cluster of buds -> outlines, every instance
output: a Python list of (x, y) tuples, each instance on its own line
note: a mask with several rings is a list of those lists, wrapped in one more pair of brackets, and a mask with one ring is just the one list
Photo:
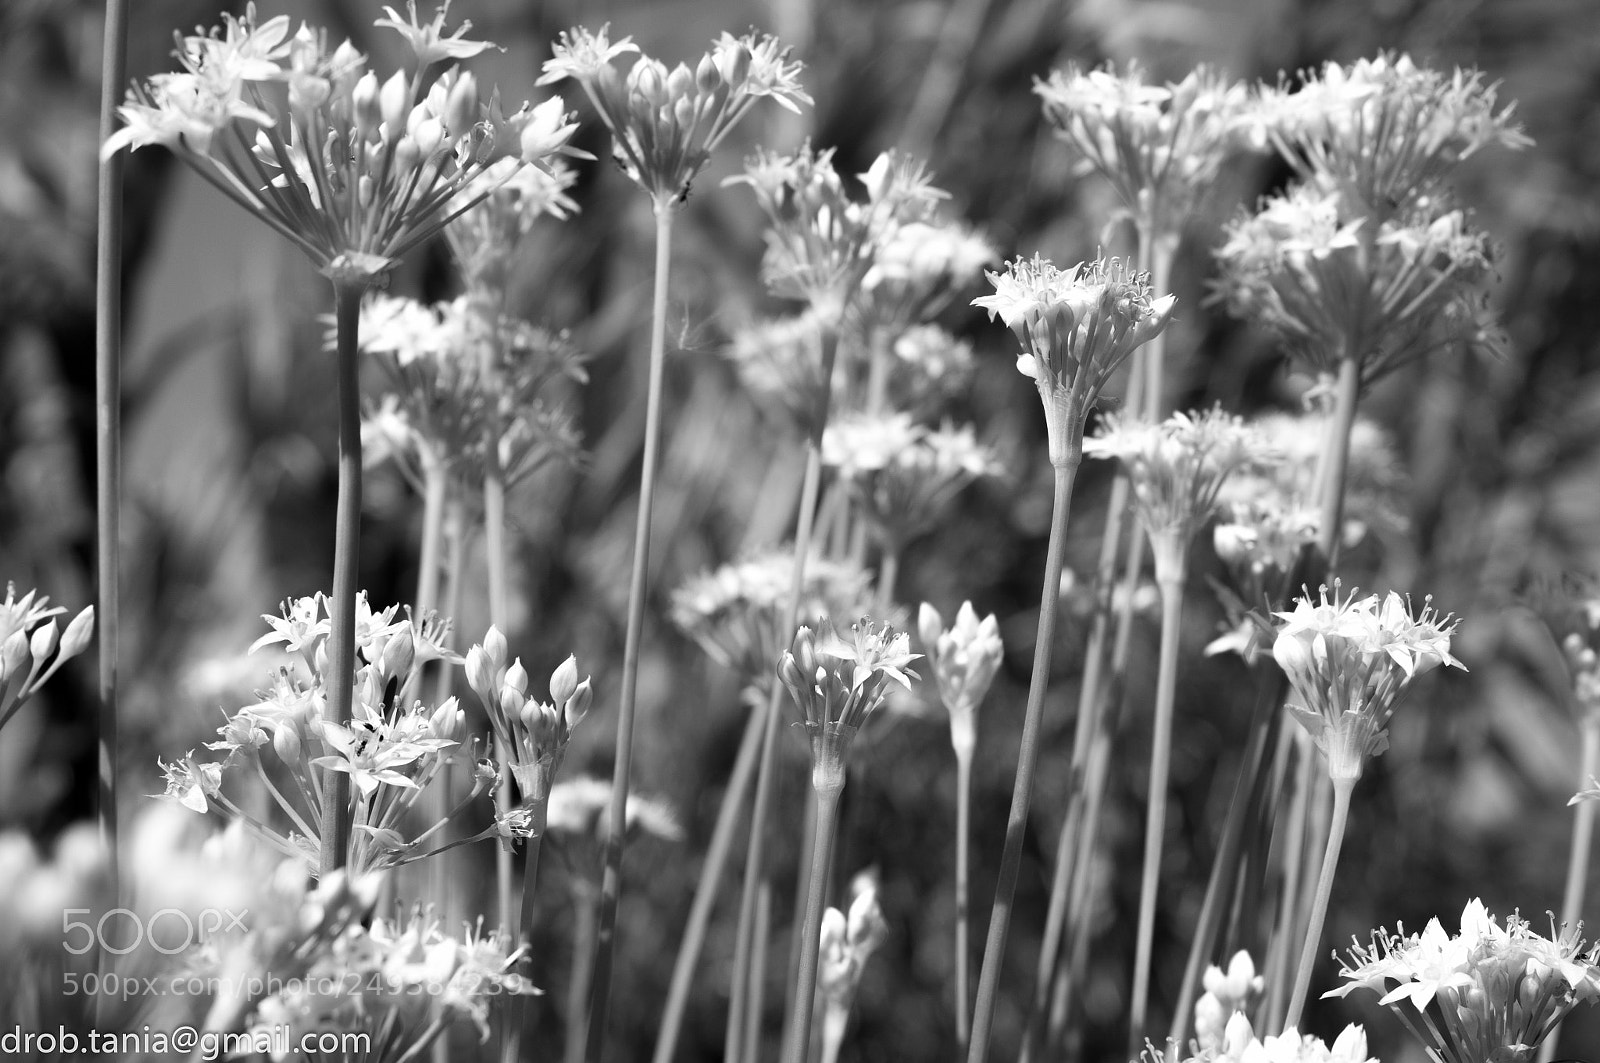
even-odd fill
[[(318, 769), (350, 775), (354, 816), (347, 863), (354, 874), (391, 867), (432, 856), (423, 843), (463, 813), (469, 801), (493, 785), (494, 768), (477, 761), (474, 744), (463, 745), (464, 713), (453, 696), (432, 709), (414, 699), (424, 665), (432, 661), (458, 666), (463, 659), (446, 648), (450, 624), (436, 617), (398, 617), (398, 606), (374, 612), (363, 593), (356, 600), (356, 662), (351, 720), (341, 725), (323, 718), (329, 697), (328, 644), (331, 621), (324, 594), (284, 602), (281, 616), (265, 616), (273, 630), (251, 646), (251, 653), (279, 644), (300, 659), (275, 671), (267, 688), (256, 691), (256, 702), (230, 714), (207, 749), (222, 755), (221, 761), (199, 759), (193, 752), (161, 766), (167, 785), (162, 796), (195, 812), (243, 822), (285, 854), (316, 864), (320, 846), (318, 825), (324, 796)], [(474, 781), (471, 797), (426, 829), (409, 837), (403, 831), (413, 809), (447, 764), (466, 761)], [(223, 790), (228, 777), (254, 777), (291, 827), (286, 831), (253, 815)], [(294, 801), (272, 782), (262, 758), (268, 747), (295, 784)]]
[[(429, 468), (438, 468), (469, 484), (480, 483), (488, 463), (488, 429), (492, 424), (497, 431), (495, 459), (507, 486), (516, 484), (552, 459), (575, 461), (580, 448), (577, 430), (568, 413), (549, 396), (556, 380), (587, 381), (580, 355), (564, 333), (554, 333), (507, 314), (484, 316), (464, 297), (428, 305), (406, 298), (377, 295), (362, 304), (359, 349), (375, 358), (392, 389), (363, 420), (364, 459), (370, 465), (392, 458), (416, 489), (422, 491)], [(494, 354), (486, 363), (484, 351)]]
[(1353, 594), (1342, 597), (1336, 584), (1331, 602), (1325, 586), (1317, 603), (1303, 596), (1292, 611), (1275, 614), (1283, 621), (1272, 649), (1274, 658), (1287, 675), (1297, 701), (1287, 706), (1327, 756), (1329, 775), (1335, 782), (1359, 780), (1366, 759), (1388, 749), (1387, 723), (1413, 679), (1442, 665), (1465, 668), (1449, 651), (1450, 637), (1457, 623), (1452, 617), (1439, 617), (1428, 604), (1413, 618), (1408, 599), (1392, 592), (1381, 601), (1376, 595), (1357, 600)]
[(851, 625), (849, 638), (840, 635), (829, 621), (823, 621), (817, 631), (802, 625), (779, 662), (777, 672), (792, 697), (811, 742), (813, 785), (819, 793), (832, 789), (836, 794), (845, 783), (845, 759), (851, 741), (868, 716), (886, 701), (890, 681), (910, 690), (910, 679), (918, 677), (907, 666), (922, 655), (909, 653), (909, 637), (886, 624), (880, 625), (865, 617)]
[[(597, 33), (578, 26), (561, 34), (537, 84), (543, 85), (571, 78), (578, 81), (613, 136), (613, 155), (621, 169), (656, 201), (658, 211), (681, 203), (714, 150), (760, 98), (767, 97), (794, 113), (812, 101), (797, 82), (801, 64), (790, 60), (773, 37), (750, 34), (738, 39), (724, 33), (692, 68), (682, 62), (670, 70), (661, 62), (641, 54), (629, 37), (612, 43), (604, 26)], [(625, 77), (612, 61), (630, 53), (638, 55)]]
[(1479, 1063), (1486, 1060), (1508, 1063), (1532, 1063), (1544, 1038), (1580, 1002), (1594, 1003), (1600, 996), (1600, 968), (1595, 967), (1598, 949), (1586, 950), (1575, 930), (1544, 938), (1515, 914), (1507, 918), (1503, 928), (1476, 898), (1464, 907), (1458, 935), (1447, 934), (1435, 917), (1420, 935), (1374, 931), (1371, 946), (1354, 945), (1340, 973), (1347, 982), (1324, 996), (1344, 996), (1360, 988), (1380, 993), (1380, 1003), (1392, 1007), (1424, 1045), (1430, 1057), (1445, 1063)]
[(1156, 424), (1107, 416), (1100, 433), (1084, 442), (1084, 453), (1092, 457), (1113, 458), (1121, 463), (1131, 482), (1136, 513), (1150, 538), (1158, 582), (1182, 581), (1186, 553), (1195, 534), (1216, 513), (1219, 490), (1234, 472), (1260, 470), (1271, 464), (1275, 456), (1265, 449), (1264, 441), (1241, 419), (1215, 408), (1196, 414), (1179, 412)]
[(1600, 632), (1600, 599), (1592, 599), (1584, 603), (1584, 631), (1570, 631), (1562, 641), (1561, 647), (1572, 674), (1574, 696), (1581, 713), (1588, 719), (1600, 715), (1600, 656), (1592, 644)]
[[(794, 550), (776, 548), (692, 577), (671, 594), (670, 614), (674, 623), (712, 659), (733, 671), (760, 696), (756, 704), (764, 703), (769, 685), (776, 680), (774, 665), (793, 626), (789, 613), (793, 604)], [(871, 608), (875, 598), (870, 575), (850, 563), (813, 556), (805, 563), (797, 617), (806, 619), (836, 615), (860, 615)]]
[(999, 475), (1003, 470), (990, 448), (978, 443), (970, 426), (932, 429), (914, 423), (908, 413), (895, 413), (886, 415), (856, 414), (827, 425), (822, 443), (822, 461), (845, 482), (860, 513), (881, 538), (886, 548), (895, 551), (934, 528), (962, 490), (979, 478)]
[(104, 154), (152, 145), (169, 147), (219, 190), (300, 247), (336, 284), (366, 287), (376, 283), (402, 254), (437, 233), (447, 221), (510, 175), (506, 168), (489, 171), (497, 137), (508, 137), (518, 145), (517, 164), (539, 164), (564, 151), (575, 130), (558, 97), (506, 117), (495, 100), (484, 103), (473, 76), (452, 65), (439, 74), (430, 69), (441, 62), (472, 57), (494, 45), (443, 32), (443, 8), (428, 22), (419, 21), (413, 1), (405, 18), (392, 9), (374, 24), (400, 32), (413, 51), (417, 68), (381, 80), (349, 42), (330, 48), (326, 34), (303, 25), (292, 35), (287, 15), (258, 22), (253, 4), (240, 19), (225, 14), (221, 31), (181, 38), (176, 54), (183, 70), (154, 76), (131, 90), (119, 113), (125, 125), (104, 143)]
[(1167, 1053), (1148, 1049), (1144, 1058), (1156, 1063), (1292, 1063), (1379, 1063), (1368, 1055), (1366, 1033), (1359, 1024), (1348, 1025), (1330, 1045), (1318, 1037), (1300, 1034), (1295, 1027), (1286, 1028), (1281, 1034), (1259, 1038), (1247, 1017), (1242, 1012), (1234, 1014), (1228, 1021), (1218, 1044), (1200, 1047), (1194, 1054), (1182, 1055), (1173, 1047)]
[(941, 615), (930, 603), (922, 603), (918, 615), (918, 632), (925, 647), (939, 695), (950, 716), (952, 746), (959, 758), (971, 758), (976, 742), (976, 712), (987, 693), (1002, 661), (1004, 652), (996, 617), (992, 613), (980, 621), (970, 601), (965, 601), (958, 611), (954, 627), (944, 628)]
[(1018, 259), (1007, 264), (1005, 273), (988, 273), (996, 294), (973, 299), (973, 305), (988, 309), (991, 321), (998, 316), (1015, 334), (1023, 347), (1016, 368), (1036, 382), (1045, 410), (1052, 464), (1075, 464), (1081, 459), (1084, 426), (1089, 413), (1108, 380), (1133, 351), (1159, 334), (1168, 324), (1176, 298), (1153, 296), (1147, 274), (1130, 270), (1118, 259), (1099, 259), (1062, 271), (1037, 255), (1030, 261)]
[(31, 698), (64, 663), (83, 652), (93, 635), (94, 606), (87, 606), (62, 629), (55, 618), (65, 613), (65, 608), (49, 606), (49, 599), (31, 590), (18, 599), (13, 584), (8, 583), (5, 599), (0, 604), (0, 728)]
[(1231, 959), (1226, 971), (1215, 965), (1208, 966), (1202, 980), (1204, 992), (1194, 1006), (1196, 1042), (1201, 1053), (1222, 1051), (1225, 1046), (1228, 1027), (1234, 1015), (1247, 1014), (1264, 992), (1265, 978), (1257, 973), (1248, 951), (1240, 950)]
[(522, 801), (498, 826), (504, 839), (536, 837), (544, 833), (549, 797), (573, 728), (582, 720), (594, 698), (590, 678), (579, 679), (576, 657), (568, 657), (551, 675), (548, 687), (550, 702), (542, 702), (528, 695), (530, 679), (519, 658), (508, 662), (508, 648), (504, 635), (492, 625), (481, 644), (473, 646), (467, 655), (465, 669), (468, 681), (486, 710), (500, 755), (507, 761)]
[(1126, 207), (1150, 219), (1157, 234), (1175, 240), (1185, 220), (1214, 181), (1224, 161), (1239, 144), (1239, 120), (1250, 100), (1245, 86), (1229, 83), (1210, 68), (1198, 68), (1178, 83), (1146, 84), (1142, 70), (1133, 65), (1120, 75), (1111, 67), (1090, 71), (1071, 65), (1034, 85), (1046, 118), (1079, 157), (1084, 169), (1098, 171), (1114, 188)]
[(932, 186), (921, 162), (889, 151), (880, 155), (860, 178), (867, 195), (863, 202), (850, 197), (832, 163), (832, 149), (815, 153), (808, 143), (791, 156), (760, 152), (746, 163), (746, 173), (728, 181), (751, 185), (769, 224), (762, 270), (768, 288), (777, 296), (807, 301), (822, 328), (838, 332), (882, 249), (891, 244), (901, 226), (928, 220), (936, 203), (948, 194)]
[(889, 931), (878, 902), (875, 876), (867, 872), (856, 876), (852, 884), (853, 899), (847, 914), (837, 908), (827, 907), (821, 921), (817, 990), (822, 1007), (821, 1018), (824, 1043), (832, 1049), (833, 1055), (824, 1054), (824, 1058), (835, 1058), (868, 961), (887, 939)]

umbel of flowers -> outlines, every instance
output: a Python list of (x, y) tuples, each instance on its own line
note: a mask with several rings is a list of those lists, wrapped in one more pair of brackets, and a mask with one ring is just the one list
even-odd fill
[(5, 599), (0, 604), (0, 728), (25, 704), (64, 663), (83, 652), (92, 636), (94, 623), (94, 607), (89, 605), (70, 621), (63, 632), (55, 618), (65, 612), (65, 608), (49, 606), (49, 599), (31, 590), (18, 599), (13, 584), (8, 582)]
[(1580, 1001), (1593, 1004), (1600, 995), (1600, 969), (1594, 965), (1600, 948), (1586, 949), (1575, 929), (1546, 939), (1515, 914), (1506, 918), (1503, 927), (1476, 898), (1464, 907), (1458, 935), (1448, 935), (1435, 917), (1420, 934), (1374, 931), (1371, 946), (1354, 945), (1340, 973), (1347, 983), (1324, 996), (1344, 996), (1360, 988), (1376, 991), (1435, 1059), (1443, 1063), (1527, 1063), (1535, 1058), (1541, 1042)]
[(1084, 423), (1106, 382), (1136, 348), (1158, 335), (1167, 326), (1176, 299), (1172, 296), (1156, 297), (1150, 288), (1148, 274), (1130, 270), (1118, 259), (1097, 259), (1062, 271), (1037, 255), (1030, 261), (1018, 259), (1007, 264), (1005, 273), (988, 273), (996, 293), (974, 299), (972, 304), (989, 310), (991, 320), (998, 317), (1015, 333), (1023, 348), (1016, 365), (1019, 371), (1035, 381), (1044, 405), (1051, 460), (1056, 466), (1081, 460)]

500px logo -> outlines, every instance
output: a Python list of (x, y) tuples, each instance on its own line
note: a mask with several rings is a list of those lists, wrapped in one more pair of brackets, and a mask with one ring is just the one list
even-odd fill
[(151, 949), (163, 955), (178, 954), (218, 933), (248, 929), (245, 920), (249, 910), (203, 909), (193, 914), (180, 909), (164, 908), (145, 916), (125, 908), (115, 908), (105, 912), (92, 922), (78, 917), (92, 915), (92, 909), (70, 908), (62, 912), (63, 947), (71, 955), (83, 955), (97, 948), (113, 955), (126, 955), (148, 942)]

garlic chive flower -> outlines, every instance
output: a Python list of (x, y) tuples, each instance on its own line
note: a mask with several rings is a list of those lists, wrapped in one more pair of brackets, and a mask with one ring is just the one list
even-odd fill
[(1128, 210), (1148, 215), (1159, 233), (1175, 237), (1201, 197), (1212, 187), (1223, 163), (1239, 144), (1238, 117), (1250, 101), (1248, 91), (1207, 67), (1197, 68), (1180, 82), (1161, 85), (1145, 83), (1143, 71), (1133, 63), (1121, 75), (1111, 66), (1088, 72), (1073, 64), (1034, 84), (1047, 121), (1080, 158), (1084, 169), (1098, 172), (1110, 182)]
[(906, 410), (918, 419), (928, 419), (946, 407), (951, 400), (967, 393), (974, 370), (974, 355), (971, 343), (934, 324), (915, 325), (899, 333), (891, 343), (887, 390), (890, 408)]
[(1491, 272), (1491, 248), (1485, 236), (1471, 228), (1462, 210), (1445, 210), (1437, 197), (1379, 223), (1351, 212), (1344, 196), (1309, 184), (1297, 184), (1286, 193), (1265, 199), (1257, 213), (1240, 217), (1228, 227), (1224, 244), (1216, 252), (1222, 270), (1218, 287), (1233, 314), (1259, 321), (1283, 343), (1288, 353), (1320, 372), (1335, 373), (1343, 359), (1357, 360), (1365, 383), (1426, 351), (1462, 340), (1493, 349), (1500, 342), (1483, 306), (1480, 284)]
[(1600, 997), (1600, 968), (1596, 968), (1597, 948), (1586, 950), (1576, 931), (1565, 931), (1546, 939), (1515, 914), (1506, 918), (1504, 927), (1474, 898), (1464, 907), (1458, 935), (1448, 935), (1435, 917), (1420, 934), (1375, 930), (1370, 947), (1354, 944), (1340, 973), (1347, 983), (1324, 996), (1344, 996), (1360, 988), (1381, 994), (1380, 1003), (1391, 1007), (1424, 1046), (1430, 1057), (1445, 1063), (1529, 1063), (1536, 1058), (1539, 1044), (1580, 1001), (1592, 1004)]
[(959, 756), (970, 756), (976, 744), (976, 714), (992, 683), (1003, 660), (1003, 646), (996, 617), (992, 613), (980, 621), (970, 601), (965, 601), (959, 609), (953, 627), (944, 628), (941, 615), (930, 603), (922, 603), (918, 615), (918, 633), (925, 647), (940, 698), (950, 716), (952, 746)]
[(796, 154), (784, 156), (762, 151), (747, 161), (746, 172), (725, 182), (750, 184), (769, 223), (762, 269), (763, 279), (773, 295), (807, 302), (824, 328), (839, 329), (883, 247), (889, 244), (901, 226), (926, 221), (946, 193), (932, 186), (921, 162), (904, 155), (885, 151), (860, 178), (867, 194), (864, 200), (851, 199), (833, 166), (831, 149), (815, 153), (808, 142)]
[(871, 323), (898, 331), (938, 313), (957, 292), (980, 280), (985, 266), (997, 260), (997, 253), (984, 237), (960, 223), (931, 218), (926, 221), (915, 221), (893, 228), (876, 249), (873, 263), (862, 278), (863, 297), (861, 310)]
[(1380, 602), (1376, 595), (1361, 599), (1342, 593), (1336, 584), (1331, 601), (1325, 587), (1317, 602), (1302, 596), (1293, 610), (1274, 614), (1282, 621), (1273, 648), (1274, 658), (1287, 675), (1295, 698), (1287, 707), (1324, 752), (1332, 780), (1359, 780), (1366, 759), (1388, 749), (1387, 723), (1413, 679), (1442, 665), (1465, 668), (1449, 651), (1450, 637), (1458, 623), (1451, 617), (1439, 617), (1428, 604), (1413, 618), (1408, 600), (1393, 592)]
[(1265, 990), (1265, 978), (1257, 973), (1249, 952), (1240, 949), (1231, 959), (1226, 971), (1215, 965), (1208, 966), (1201, 982), (1205, 991), (1194, 1006), (1195, 1038), (1201, 1053), (1222, 1051), (1225, 1047), (1228, 1026), (1235, 1015), (1247, 1015), (1259, 1000)]
[(0, 727), (23, 706), (61, 666), (84, 651), (93, 635), (94, 606), (85, 607), (62, 630), (55, 618), (65, 613), (65, 608), (48, 605), (49, 599), (31, 590), (17, 600), (14, 585), (8, 582), (5, 599), (0, 604)]
[(1108, 415), (1099, 434), (1083, 442), (1086, 456), (1118, 459), (1130, 478), (1135, 508), (1152, 544), (1158, 580), (1181, 579), (1187, 550), (1195, 534), (1216, 513), (1218, 492), (1232, 473), (1263, 468), (1274, 459), (1261, 438), (1241, 419), (1216, 408), (1197, 414), (1178, 412), (1157, 425)]
[[(765, 97), (794, 112), (812, 100), (799, 85), (800, 62), (792, 62), (773, 37), (750, 34), (738, 39), (724, 33), (692, 68), (682, 63), (669, 70), (666, 65), (641, 53), (628, 37), (612, 44), (605, 25), (597, 33), (578, 26), (561, 34), (537, 84), (544, 85), (570, 78), (578, 81), (613, 136), (613, 156), (622, 170), (654, 199), (659, 208), (681, 204), (713, 151), (759, 99)], [(624, 77), (613, 61), (629, 53), (637, 56)]]
[(936, 527), (960, 492), (978, 478), (998, 475), (1002, 470), (991, 449), (978, 443), (970, 426), (933, 429), (914, 424), (907, 413), (885, 415), (857, 414), (828, 424), (822, 440), (822, 461), (846, 483), (862, 515), (881, 537), (887, 549), (897, 550)]
[(798, 709), (812, 745), (813, 784), (819, 791), (842, 788), (845, 780), (845, 759), (850, 743), (863, 723), (886, 700), (890, 681), (908, 689), (916, 674), (907, 667), (921, 655), (909, 652), (909, 636), (864, 617), (851, 625), (849, 636), (843, 636), (826, 620), (816, 630), (802, 625), (779, 662), (777, 672)]
[(1331, 1045), (1312, 1035), (1301, 1035), (1295, 1027), (1286, 1028), (1281, 1034), (1259, 1038), (1244, 1013), (1236, 1012), (1228, 1019), (1220, 1041), (1213, 1045), (1199, 1045), (1198, 1051), (1187, 1055), (1174, 1051), (1166, 1052), (1148, 1048), (1144, 1058), (1154, 1063), (1378, 1063), (1377, 1059), (1369, 1057), (1365, 1030), (1358, 1024), (1347, 1025)]
[[(761, 552), (747, 558), (689, 578), (670, 595), (671, 621), (716, 662), (734, 671), (742, 682), (764, 693), (776, 679), (774, 667), (790, 634), (789, 613), (794, 564), (792, 547)], [(872, 578), (858, 566), (813, 555), (804, 566), (799, 618), (807, 622), (832, 615), (862, 615), (875, 601)]]
[(1097, 259), (1063, 271), (1037, 255), (1030, 261), (1015, 259), (1003, 273), (987, 273), (996, 293), (974, 299), (972, 304), (988, 310), (991, 321), (998, 316), (1017, 336), (1024, 350), (1017, 360), (1018, 371), (1035, 380), (1044, 405), (1052, 463), (1057, 465), (1081, 459), (1084, 422), (1106, 382), (1136, 348), (1151, 340), (1167, 326), (1175, 300), (1174, 296), (1157, 297), (1150, 291), (1148, 274), (1129, 270), (1120, 259)]
[(331, 48), (325, 33), (304, 26), (292, 33), (285, 15), (259, 22), (252, 4), (240, 18), (225, 14), (220, 30), (179, 40), (180, 72), (155, 75), (131, 89), (119, 113), (124, 126), (107, 139), (102, 154), (160, 144), (176, 153), (219, 190), (301, 248), (337, 284), (373, 286), (407, 250), (436, 234), (445, 223), (491, 189), (481, 181), (499, 139), (517, 147), (517, 164), (539, 164), (564, 151), (576, 128), (557, 97), (505, 117), (495, 101), (484, 103), (474, 77), (453, 65), (438, 73), (433, 69), (447, 59), (466, 58), (491, 45), (441, 34), (443, 10), (427, 26), (418, 22), (414, 4), (404, 20), (392, 9), (376, 25), (399, 31), (413, 49), (416, 68), (381, 80), (349, 42)]
[(1353, 210), (1377, 223), (1438, 192), (1445, 177), (1461, 161), (1494, 144), (1517, 151), (1532, 144), (1514, 121), (1512, 105), (1497, 110), (1497, 85), (1485, 83), (1479, 71), (1458, 68), (1450, 75), (1417, 66), (1407, 54), (1384, 54), (1343, 66), (1332, 62), (1304, 76), (1298, 89), (1261, 88), (1246, 115), (1251, 137), (1261, 145), (1275, 148), (1301, 179), (1336, 189), (1348, 198)]
[(518, 658), (507, 665), (507, 643), (497, 628), (491, 626), (483, 642), (469, 649), (464, 666), (468, 682), (485, 708), (498, 748), (507, 760), (523, 801), (502, 825), (506, 839), (536, 837), (544, 832), (550, 791), (563, 760), (572, 730), (587, 712), (593, 698), (592, 683), (587, 676), (580, 683), (576, 658), (571, 656), (553, 671), (548, 684), (550, 702), (542, 702), (528, 695), (529, 677)]
[(746, 390), (761, 408), (792, 422), (805, 438), (812, 438), (821, 427), (814, 423), (827, 395), (839, 389), (832, 386), (846, 372), (843, 360), (835, 361), (833, 379), (824, 379), (820, 318), (809, 310), (797, 315), (757, 321), (737, 331), (724, 352)]

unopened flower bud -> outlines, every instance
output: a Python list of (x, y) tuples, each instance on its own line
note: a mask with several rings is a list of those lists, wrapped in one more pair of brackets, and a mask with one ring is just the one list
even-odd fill
[(927, 602), (923, 602), (919, 607), (918, 616), (918, 633), (925, 646), (931, 651), (936, 649), (940, 636), (943, 632), (942, 618), (937, 609)]
[(409, 630), (403, 630), (390, 638), (384, 647), (380, 657), (380, 671), (384, 677), (401, 678), (409, 674), (415, 658), (414, 640)]
[(416, 142), (421, 157), (430, 158), (444, 141), (444, 128), (437, 118), (428, 117), (420, 121), (410, 135)]
[(633, 89), (654, 107), (664, 101), (665, 83), (661, 66), (658, 62), (647, 59), (641, 59), (636, 64), (632, 73)]
[(45, 625), (37, 629), (32, 633), (29, 646), (31, 654), (36, 664), (41, 664), (53, 654), (59, 643), (59, 631), (56, 623), (53, 618)]
[(722, 84), (722, 78), (711, 55), (707, 54), (702, 57), (697, 66), (695, 76), (697, 86), (702, 93), (708, 94), (712, 92)]
[(298, 763), (302, 753), (302, 744), (297, 729), (292, 726), (280, 726), (275, 731), (273, 737), (274, 750), (281, 761), (291, 765)]
[(24, 668), (29, 658), (29, 640), (26, 632), (19, 630), (11, 634), (0, 647), (0, 678), (11, 676)]
[(503, 633), (495, 626), (491, 625), (485, 635), (481, 645), (487, 656), (490, 667), (497, 673), (506, 667), (508, 651), (507, 641)]
[(526, 695), (530, 678), (518, 657), (505, 672), (504, 685), (516, 691), (517, 695)]
[(454, 741), (458, 741), (464, 728), (464, 712), (459, 707), (458, 699), (452, 696), (442, 703), (432, 714), (430, 720), (430, 728), (438, 738)]
[(565, 707), (565, 720), (567, 729), (570, 733), (588, 712), (593, 698), (593, 692), (591, 682), (587, 677), (576, 689)]
[(495, 671), (483, 646), (475, 645), (468, 650), (464, 667), (469, 686), (486, 702), (492, 698), (495, 690)]
[(313, 656), (313, 666), (318, 675), (327, 675), (331, 667), (330, 663), (327, 638), (319, 638)]
[(404, 129), (410, 102), (410, 87), (403, 72), (397, 70), (381, 87), (379, 95), (379, 109), (384, 125), (385, 138), (391, 142), (397, 139)]
[(680, 63), (672, 70), (667, 79), (666, 86), (669, 98), (679, 99), (689, 96), (696, 86), (696, 78), (686, 65)]
[(549, 689), (552, 701), (556, 706), (563, 706), (571, 699), (578, 686), (578, 670), (575, 655), (568, 657), (551, 675)]
[(92, 605), (84, 608), (68, 625), (61, 638), (60, 653), (63, 660), (79, 655), (87, 646), (93, 634), (95, 611)]
[(415, 139), (408, 134), (401, 138), (395, 149), (394, 159), (396, 172), (400, 174), (408, 174), (416, 169), (421, 158), (420, 148)]
[(367, 71), (357, 82), (352, 91), (352, 109), (355, 128), (361, 141), (371, 140), (383, 118), (379, 103), (379, 84), (374, 73)]

